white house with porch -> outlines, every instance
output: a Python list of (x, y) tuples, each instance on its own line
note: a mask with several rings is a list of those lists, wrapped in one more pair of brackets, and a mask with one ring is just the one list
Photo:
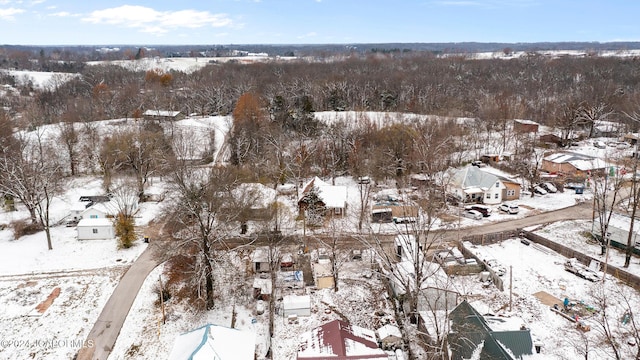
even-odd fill
[(451, 177), (450, 186), (450, 192), (465, 202), (476, 202), (491, 205), (503, 203), (503, 190), (507, 189), (506, 185), (501, 181), (499, 177), (490, 173), (481, 170), (478, 167), (470, 165), (462, 169), (456, 170)]

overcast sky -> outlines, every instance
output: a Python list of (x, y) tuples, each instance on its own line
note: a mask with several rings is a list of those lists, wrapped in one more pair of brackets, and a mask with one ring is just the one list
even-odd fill
[(621, 41), (640, 41), (640, 1), (636, 0), (172, 0), (126, 1), (110, 0), (0, 0), (0, 44), (47, 45), (259, 44), (381, 43), (396, 42), (491, 42), (596, 41), (600, 42)]

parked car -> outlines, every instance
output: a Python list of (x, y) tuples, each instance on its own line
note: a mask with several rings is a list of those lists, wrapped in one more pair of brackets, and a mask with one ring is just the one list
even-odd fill
[(546, 195), (548, 193), (545, 189), (538, 185), (539, 186), (535, 186), (533, 190), (534, 190), (534, 193), (541, 195)]
[(369, 176), (362, 176), (358, 178), (358, 184), (370, 184), (371, 180)]
[(479, 204), (472, 204), (474, 205), (469, 205), (465, 206), (465, 210), (474, 210), (479, 212), (484, 216), (482, 217), (487, 217), (491, 215), (492, 209), (489, 207), (485, 205)]
[(462, 214), (463, 217), (469, 218), (475, 220), (479, 220), (483, 218), (483, 214), (475, 210), (465, 210)]
[(487, 165), (483, 162), (479, 160), (476, 160), (471, 163), (472, 166), (481, 167), (486, 167)]
[(517, 214), (519, 211), (519, 207), (517, 204), (505, 203), (504, 203), (499, 206), (499, 208), (500, 210), (505, 212), (509, 214)]
[(596, 141), (593, 143), (594, 147), (602, 149), (606, 148), (606, 144), (604, 142), (600, 141)]
[(78, 219), (70, 219), (65, 222), (65, 226), (68, 227), (73, 227), (78, 225), (79, 221)]
[(549, 193), (556, 193), (557, 191), (557, 189), (554, 184), (553, 184), (549, 182), (545, 182), (539, 185)]

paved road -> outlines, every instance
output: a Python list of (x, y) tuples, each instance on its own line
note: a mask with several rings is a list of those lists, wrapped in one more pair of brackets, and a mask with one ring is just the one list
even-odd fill
[(114, 346), (121, 329), (131, 307), (143, 283), (151, 271), (162, 262), (156, 254), (157, 247), (150, 244), (126, 272), (110, 297), (89, 334), (87, 340), (92, 342), (95, 346), (81, 349), (76, 359), (79, 360), (106, 360)]
[[(591, 219), (593, 215), (593, 203), (590, 201), (584, 203), (566, 208), (551, 211), (516, 219), (492, 223), (485, 225), (461, 229), (462, 236), (479, 235), (498, 232), (512, 230), (542, 224), (568, 220), (587, 219)], [(450, 239), (456, 237), (455, 230), (446, 236)]]

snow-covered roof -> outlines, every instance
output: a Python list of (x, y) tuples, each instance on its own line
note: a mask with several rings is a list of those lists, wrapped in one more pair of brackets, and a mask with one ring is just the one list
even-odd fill
[(272, 286), (271, 279), (267, 279), (255, 278), (253, 284), (253, 288), (256, 289), (260, 289), (260, 293), (266, 295), (270, 295), (272, 292)]
[(285, 310), (290, 309), (306, 309), (310, 308), (311, 304), (311, 300), (310, 295), (300, 295), (302, 296), (294, 295), (285, 295), (283, 298), (283, 307)]
[(605, 161), (601, 159), (592, 157), (587, 155), (569, 152), (562, 152), (558, 153), (552, 154), (544, 158), (544, 160), (558, 164), (567, 163), (571, 165), (577, 169), (583, 171), (599, 169), (605, 168), (610, 165)]
[(514, 119), (514, 123), (515, 122), (527, 125), (540, 125), (536, 122), (531, 120), (525, 119)]
[[(397, 295), (401, 295), (406, 293), (406, 285), (412, 288), (416, 288), (415, 280), (416, 264), (412, 261), (401, 261), (393, 265), (393, 273), (391, 276), (392, 285)], [(421, 289), (426, 289), (430, 287), (443, 288), (447, 286), (448, 280), (448, 276), (439, 264), (421, 259), (418, 263), (422, 270)]]
[(78, 222), (77, 227), (87, 227), (106, 226), (112, 226), (113, 224), (111, 219), (103, 218), (83, 218)]
[(378, 338), (381, 340), (385, 339), (391, 336), (402, 338), (402, 335), (398, 327), (390, 324), (386, 324), (377, 330)]
[(385, 359), (389, 357), (382, 349), (378, 348), (375, 334), (373, 330), (367, 329), (339, 320), (335, 320), (300, 335), (301, 339), (297, 359), (323, 359), (335, 357), (341, 359), (375, 359), (380, 358)]
[(487, 189), (495, 185), (495, 184), (500, 179), (495, 175), (481, 170), (478, 167), (469, 165), (462, 169), (457, 170), (453, 175), (451, 179), (451, 184), (456, 187), (463, 188), (461, 189), (474, 188)]
[(270, 204), (273, 203), (277, 196), (277, 191), (260, 183), (242, 183), (233, 190), (234, 197), (241, 198), (243, 202), (250, 202), (249, 206), (253, 209), (261, 209), (269, 207)]
[(251, 255), (251, 261), (255, 263), (256, 262), (269, 262), (269, 248), (265, 246), (261, 247), (257, 247), (253, 252)]
[(173, 348), (169, 356), (168, 360), (224, 360), (228, 359), (241, 360), (253, 360), (255, 357), (255, 334), (212, 324), (208, 324), (186, 333), (182, 334), (176, 338)]
[(156, 110), (146, 110), (143, 115), (146, 116), (168, 117), (176, 117), (179, 113), (180, 115), (180, 111), (176, 111)]
[(323, 181), (319, 177), (315, 177), (305, 184), (303, 192), (298, 200), (301, 200), (308, 191), (314, 186), (318, 189), (318, 195), (327, 208), (343, 208), (346, 206), (347, 198), (347, 186), (332, 185)]

